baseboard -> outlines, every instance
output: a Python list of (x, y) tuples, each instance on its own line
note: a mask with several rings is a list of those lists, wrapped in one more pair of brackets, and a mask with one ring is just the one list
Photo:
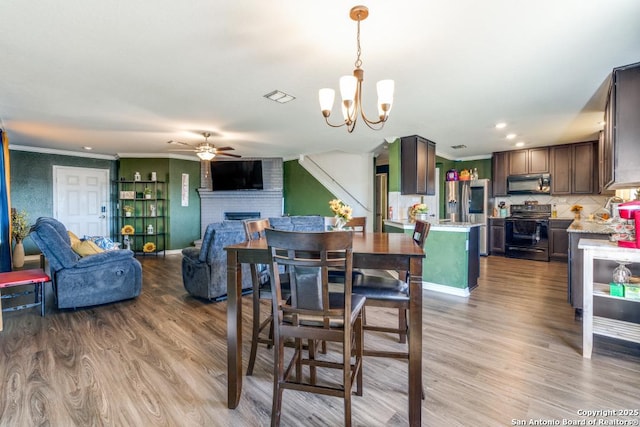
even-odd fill
[(466, 297), (470, 296), (470, 292), (468, 287), (466, 288), (458, 288), (422, 281), (423, 289), (430, 290), (443, 293), (457, 296)]
[(165, 253), (169, 255), (177, 254), (181, 254), (182, 253), (182, 249), (175, 249), (171, 250), (166, 250)]

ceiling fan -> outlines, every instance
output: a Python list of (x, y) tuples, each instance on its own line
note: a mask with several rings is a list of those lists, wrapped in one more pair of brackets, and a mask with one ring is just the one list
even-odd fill
[(238, 158), (242, 156), (229, 153), (225, 153), (225, 151), (235, 150), (230, 146), (224, 147), (216, 147), (208, 142), (208, 138), (212, 135), (210, 132), (202, 132), (203, 137), (205, 138), (205, 142), (195, 145), (179, 141), (171, 140), (167, 142), (170, 144), (180, 144), (191, 148), (188, 149), (174, 149), (169, 151), (188, 151), (195, 152), (198, 157), (202, 160), (212, 160), (216, 156), (221, 155)]

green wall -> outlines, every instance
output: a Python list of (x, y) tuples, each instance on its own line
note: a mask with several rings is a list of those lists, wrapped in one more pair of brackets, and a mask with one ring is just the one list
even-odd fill
[[(195, 240), (200, 238), (200, 199), (196, 190), (200, 184), (200, 162), (175, 159), (150, 159), (130, 158), (117, 160), (109, 160), (52, 154), (10, 150), (11, 182), (11, 207), (27, 211), (31, 224), (40, 216), (53, 216), (53, 165), (64, 166), (109, 169), (112, 182), (122, 177), (131, 181), (135, 171), (139, 171), (144, 179), (149, 179), (150, 171), (156, 171), (158, 180), (167, 182), (169, 190), (169, 208), (167, 249), (179, 249), (190, 245)], [(189, 173), (189, 207), (181, 207), (181, 183), (182, 173)], [(38, 249), (28, 237), (24, 242), (26, 255), (39, 253)], [(118, 232), (115, 213), (110, 228), (111, 237), (115, 238)], [(116, 205), (118, 199), (113, 186), (111, 212), (118, 212)]]
[[(48, 154), (14, 150), (10, 150), (10, 172), (11, 204), (13, 208), (27, 211), (29, 223), (34, 223), (37, 218), (44, 216), (53, 217), (53, 165), (102, 169), (110, 169), (111, 180), (116, 178), (117, 164), (116, 160), (107, 160), (82, 157)], [(27, 238), (24, 242), (26, 255), (36, 254), (40, 252), (31, 239)]]
[[(200, 185), (200, 162), (179, 159), (137, 158), (120, 158), (119, 163), (119, 176), (127, 180), (133, 180), (135, 172), (140, 172), (142, 180), (148, 180), (152, 171), (156, 172), (158, 180), (166, 182), (168, 190), (167, 249), (180, 249), (191, 245), (193, 241), (200, 238), (200, 198), (196, 190)], [(189, 206), (181, 206), (182, 176), (183, 172), (189, 175)]]
[(284, 206), (284, 215), (312, 215), (333, 216), (328, 204), (335, 196), (330, 192), (295, 160), (283, 162), (284, 184), (283, 188)]
[(388, 145), (389, 166), (388, 183), (388, 192), (401, 192), (401, 159), (400, 140), (398, 137), (396, 140)]

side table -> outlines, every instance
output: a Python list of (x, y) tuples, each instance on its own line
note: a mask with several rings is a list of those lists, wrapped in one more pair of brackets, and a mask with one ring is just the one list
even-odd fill
[[(0, 296), (0, 306), (2, 312), (9, 311), (14, 311), (33, 307), (40, 306), (41, 316), (45, 316), (45, 283), (51, 281), (50, 277), (41, 269), (31, 269), (27, 270), (22, 270), (0, 273), (0, 290), (7, 289), (23, 285), (34, 285), (33, 290), (3, 294)], [(34, 301), (35, 302), (21, 305), (2, 308), (2, 300), (14, 298), (30, 294), (35, 294)], [(2, 329), (2, 316), (0, 312), (0, 332)]]

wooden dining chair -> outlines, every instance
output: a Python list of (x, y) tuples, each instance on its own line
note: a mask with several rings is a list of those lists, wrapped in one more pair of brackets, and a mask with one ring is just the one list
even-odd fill
[[(253, 291), (253, 308), (252, 331), (251, 346), (250, 355), (247, 368), (247, 376), (252, 375), (257, 354), (257, 349), (259, 344), (266, 344), (268, 349), (273, 345), (273, 327), (271, 309), (263, 321), (260, 306), (260, 299), (266, 299), (271, 300), (271, 283), (266, 269), (261, 268), (261, 265), (251, 264), (250, 267)], [(270, 220), (266, 219), (250, 219), (243, 222), (247, 240), (255, 240), (264, 237), (264, 233), (265, 229), (270, 227)], [(283, 293), (288, 296), (288, 282), (283, 280)], [(268, 336), (262, 333), (268, 329)]]
[[(352, 217), (345, 225), (345, 227), (350, 227), (351, 231), (358, 233), (364, 234), (366, 231), (366, 227), (367, 217)], [(333, 283), (344, 283), (344, 270), (340, 269), (329, 269), (329, 281)], [(363, 273), (357, 269), (353, 269), (353, 276), (352, 280), (354, 284), (358, 283)], [(327, 226), (329, 222), (326, 220), (330, 217), (326, 217), (325, 220), (325, 226), (327, 230), (331, 230), (331, 226)]]
[[(278, 426), (280, 422), (283, 393), (285, 389), (342, 397), (344, 402), (344, 426), (351, 426), (351, 396), (354, 383), (356, 395), (362, 395), (362, 378), (363, 334), (361, 313), (366, 300), (364, 296), (353, 294), (351, 277), (353, 260), (352, 244), (353, 234), (344, 232), (318, 232), (312, 233), (281, 231), (266, 229), (266, 236), (270, 260), (269, 269), (273, 286), (272, 299), (274, 318), (274, 386), (271, 425)], [(329, 291), (328, 268), (341, 267), (346, 271), (344, 291), (335, 293)], [(316, 344), (322, 340), (333, 342), (341, 347), (342, 353), (341, 361), (331, 358), (321, 357), (316, 351)], [(283, 295), (279, 271), (283, 265), (288, 273), (291, 294), (288, 298)], [(339, 383), (334, 377), (318, 378), (318, 368), (331, 368), (343, 370)], [(295, 340), (294, 352), (289, 361), (285, 360), (284, 343), (287, 338)], [(303, 349), (303, 340), (307, 340), (308, 353), (306, 358)], [(308, 366), (309, 374), (303, 376), (303, 366)]]
[[(400, 343), (406, 343), (407, 331), (407, 314), (409, 303), (409, 282), (410, 276), (409, 272), (399, 272), (399, 279), (369, 274), (364, 274), (354, 287), (354, 292), (364, 295), (367, 299), (366, 307), (389, 307), (398, 309), (398, 327), (373, 325), (369, 323), (365, 314), (364, 329), (366, 330), (398, 334)], [(412, 236), (415, 243), (423, 249), (431, 226), (428, 221), (416, 220)], [(373, 350), (365, 350), (365, 354), (372, 356), (394, 357), (407, 358), (409, 353), (381, 352)]]

